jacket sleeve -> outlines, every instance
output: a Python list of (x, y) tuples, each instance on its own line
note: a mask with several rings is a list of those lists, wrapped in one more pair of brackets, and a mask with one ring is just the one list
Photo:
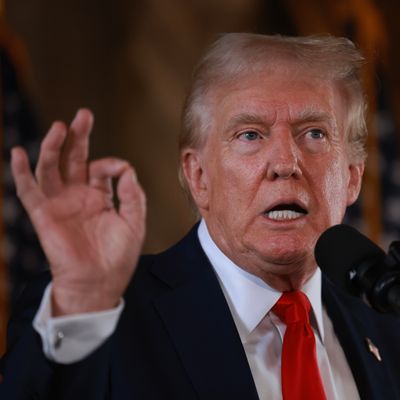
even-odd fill
[(108, 385), (110, 352), (112, 337), (110, 338), (92, 354), (80, 361), (69, 365), (62, 365), (48, 360), (43, 352), (41, 338), (32, 325), (32, 321), (36, 313), (45, 289), (50, 280), (50, 275), (46, 273), (40, 276), (25, 289), (19, 299), (10, 319), (7, 334), (7, 351), (0, 361), (0, 371), (4, 380), (0, 385), (0, 399), (27, 400), (62, 400), (71, 399), (102, 400), (108, 399)]

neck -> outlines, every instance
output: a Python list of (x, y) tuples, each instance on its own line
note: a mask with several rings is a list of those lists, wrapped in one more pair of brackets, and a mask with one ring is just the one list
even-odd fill
[[(290, 265), (269, 265), (262, 268), (252, 268), (240, 267), (248, 272), (258, 277), (271, 287), (281, 292), (300, 290), (314, 274), (317, 267), (310, 269), (305, 269), (303, 265), (296, 266)], [(268, 271), (275, 271), (281, 269), (289, 270), (290, 272), (282, 274)]]

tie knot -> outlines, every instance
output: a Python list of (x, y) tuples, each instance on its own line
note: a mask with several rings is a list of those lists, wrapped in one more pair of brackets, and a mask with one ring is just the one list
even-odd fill
[(311, 307), (311, 305), (306, 295), (300, 291), (294, 291), (290, 292), (284, 292), (272, 309), (273, 312), (287, 325), (298, 322), (309, 323), (309, 314)]

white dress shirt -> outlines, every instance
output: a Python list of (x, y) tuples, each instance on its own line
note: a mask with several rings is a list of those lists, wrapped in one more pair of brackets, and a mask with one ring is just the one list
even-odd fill
[[(233, 263), (214, 243), (207, 230), (206, 223), (201, 221), (198, 232), (201, 245), (215, 270), (230, 309), (241, 339), (252, 373), (260, 400), (282, 399), (281, 388), (281, 356), (283, 337), (287, 326), (274, 314), (270, 310), (279, 299), (282, 293), (270, 287), (261, 279), (247, 272)], [(332, 324), (322, 304), (321, 295), (321, 273), (318, 267), (315, 273), (302, 289), (310, 301), (312, 308), (311, 322), (316, 339), (317, 359), (326, 394), (328, 400), (354, 400), (359, 399), (358, 391), (352, 374), (343, 351), (334, 332)]]
[[(210, 237), (204, 220), (199, 225), (198, 234), (201, 245), (215, 271), (227, 301), (244, 348), (255, 383), (260, 400), (282, 399), (280, 373), (282, 342), (286, 327), (270, 310), (282, 294), (269, 286), (259, 278), (241, 269), (222, 253)], [(60, 363), (67, 364), (81, 360), (102, 344), (113, 332), (123, 308), (123, 302), (115, 309), (102, 312), (51, 318), (51, 283), (46, 290), (33, 324), (42, 339), (44, 352), (49, 359)], [(317, 359), (328, 400), (358, 400), (359, 396), (353, 377), (328, 315), (322, 306), (321, 295), (321, 274), (319, 268), (302, 289), (309, 299), (312, 307), (311, 323), (316, 337)]]
[(52, 317), (51, 296), (51, 282), (45, 290), (39, 309), (33, 321), (33, 325), (36, 331), (40, 334), (44, 353), (51, 360), (63, 364), (69, 364), (81, 360), (97, 348), (114, 332), (120, 315), (124, 307), (124, 303), (123, 298), (117, 307), (113, 309), (100, 312), (94, 312), (71, 315), (56, 317)]

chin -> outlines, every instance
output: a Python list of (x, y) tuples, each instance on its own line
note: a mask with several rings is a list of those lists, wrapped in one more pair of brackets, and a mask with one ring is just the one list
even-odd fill
[(306, 259), (308, 258), (308, 253), (303, 250), (292, 250), (284, 252), (269, 252), (264, 255), (265, 259), (269, 264), (284, 265), (300, 265), (304, 264)]
[(297, 265), (302, 264), (313, 255), (313, 247), (311, 243), (308, 243), (298, 237), (289, 236), (285, 237), (280, 235), (281, 237), (272, 238), (256, 245), (254, 249), (264, 261), (270, 264), (284, 265), (295, 264)]

